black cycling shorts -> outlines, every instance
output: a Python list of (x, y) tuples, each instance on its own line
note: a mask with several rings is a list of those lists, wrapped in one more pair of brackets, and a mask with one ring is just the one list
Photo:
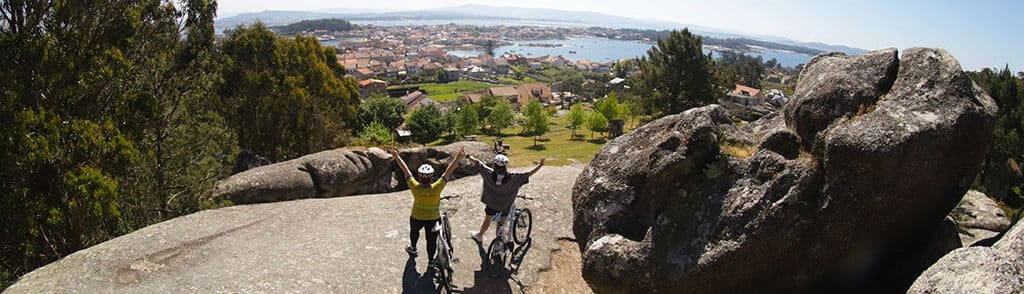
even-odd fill
[(492, 209), (489, 207), (485, 207), (485, 214), (489, 216), (492, 216), (497, 214), (500, 212), (497, 210)]

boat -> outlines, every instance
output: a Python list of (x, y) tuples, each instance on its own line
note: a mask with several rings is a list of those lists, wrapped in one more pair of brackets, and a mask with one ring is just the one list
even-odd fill
[(571, 50), (567, 52), (570, 54), (575, 54), (578, 52), (574, 51)]

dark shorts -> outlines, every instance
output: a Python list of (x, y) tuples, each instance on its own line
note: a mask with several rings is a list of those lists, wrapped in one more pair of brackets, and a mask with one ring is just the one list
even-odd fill
[(485, 214), (489, 216), (492, 216), (499, 213), (499, 211), (497, 210), (492, 209), (489, 207), (485, 207)]

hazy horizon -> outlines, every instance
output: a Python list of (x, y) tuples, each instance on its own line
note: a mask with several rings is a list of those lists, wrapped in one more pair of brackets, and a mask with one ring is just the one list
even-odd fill
[(839, 2), (795, 1), (764, 3), (753, 0), (737, 0), (708, 3), (701, 1), (646, 1), (642, 4), (603, 0), (587, 2), (577, 1), (548, 1), (526, 0), (513, 3), (497, 1), (436, 0), (428, 2), (404, 0), (375, 0), (376, 5), (367, 7), (367, 2), (296, 0), (284, 2), (264, 0), (247, 1), (220, 0), (218, 12), (219, 18), (243, 13), (273, 10), (312, 11), (334, 10), (338, 12), (349, 9), (357, 13), (391, 11), (407, 11), (442, 8), (471, 4), (594, 12), (637, 19), (663, 21), (710, 28), (724, 32), (760, 37), (779, 37), (801, 42), (819, 42), (871, 50), (892, 47), (903, 49), (914, 47), (941, 47), (952, 53), (965, 69), (975, 70), (985, 67), (1001, 68), (1008, 63), (1014, 72), (1024, 70), (1024, 35), (1012, 29), (1024, 27), (1024, 19), (1014, 14), (1024, 10), (1024, 2), (1000, 1), (967, 2), (914, 0), (891, 3), (879, 1), (843, 1)]

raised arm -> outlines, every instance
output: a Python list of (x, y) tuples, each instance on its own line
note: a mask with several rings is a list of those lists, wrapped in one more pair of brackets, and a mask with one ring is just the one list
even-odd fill
[(406, 178), (408, 178), (412, 177), (412, 175), (408, 168), (408, 167), (395, 148), (389, 146), (388, 151), (392, 155), (400, 169), (402, 170)]
[(463, 147), (460, 147), (460, 149), (453, 161), (452, 161), (446, 169), (443, 175), (443, 179), (448, 180), (450, 176), (454, 171), (458, 164), (466, 155), (466, 154)]
[(539, 162), (539, 165), (532, 170), (527, 173), (528, 176), (532, 176), (537, 172), (538, 172), (545, 162), (545, 158), (541, 158)]
[(473, 162), (481, 166), (486, 166), (486, 163), (479, 159), (471, 155), (467, 155), (467, 159), (468, 158)]

